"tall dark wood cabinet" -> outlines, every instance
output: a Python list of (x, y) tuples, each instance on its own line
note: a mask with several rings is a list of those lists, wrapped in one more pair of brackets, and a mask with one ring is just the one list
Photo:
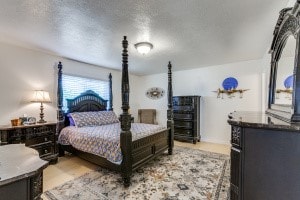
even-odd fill
[(178, 140), (188, 141), (192, 141), (195, 145), (198, 140), (200, 143), (200, 137), (201, 139), (200, 132), (200, 96), (174, 96), (173, 99), (174, 122), (174, 138)]
[(56, 122), (51, 123), (46, 123), (29, 125), (23, 126), (25, 125), (17, 126), (0, 126), (0, 145), (11, 144), (16, 144), (23, 143), (27, 146), (37, 150), (39, 153), (41, 159), (48, 161), (52, 163), (56, 163), (58, 158), (58, 153), (56, 143)]

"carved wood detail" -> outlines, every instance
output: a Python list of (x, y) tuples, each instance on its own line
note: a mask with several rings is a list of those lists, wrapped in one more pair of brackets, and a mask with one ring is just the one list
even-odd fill
[(168, 131), (170, 130), (165, 130), (165, 131), (157, 133), (157, 134), (149, 136), (149, 137), (144, 138), (134, 141), (133, 140), (132, 149), (133, 152), (138, 150), (140, 147), (144, 147), (145, 145), (149, 145), (153, 143), (157, 143), (156, 142), (161, 140), (162, 138), (166, 138), (164, 139), (168, 140), (168, 133), (169, 135)]
[(280, 27), (283, 21), (285, 16), (288, 11), (292, 10), (292, 8), (285, 8), (280, 11), (278, 19), (276, 24), (275, 27), (273, 34), (273, 35), (277, 35)]
[(240, 148), (241, 146), (241, 127), (233, 126), (232, 127), (232, 133), (231, 138), (232, 142), (231, 140), (232, 144), (239, 146)]
[(84, 112), (91, 111), (95, 111), (106, 110), (107, 108), (107, 100), (105, 100), (102, 98), (96, 93), (91, 90), (89, 90), (83, 93), (79, 96), (73, 99), (67, 99), (68, 109), (69, 109), (68, 112), (81, 112), (86, 111)]
[(32, 189), (32, 196), (33, 198), (31, 199), (40, 199), (40, 195), (42, 194), (43, 190), (43, 174), (42, 172), (40, 173), (36, 176), (31, 179)]

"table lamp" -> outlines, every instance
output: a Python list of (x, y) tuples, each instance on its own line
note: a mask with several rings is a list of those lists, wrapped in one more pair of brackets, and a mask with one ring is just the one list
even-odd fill
[(47, 103), (51, 102), (50, 95), (49, 97), (49, 92), (41, 90), (35, 90), (33, 96), (33, 100), (32, 98), (31, 102), (39, 102), (41, 103), (40, 110), (40, 121), (39, 119), (38, 123), (46, 123), (46, 121), (42, 118), (44, 118), (44, 114), (43, 112), (44, 108), (43, 107), (43, 103)]

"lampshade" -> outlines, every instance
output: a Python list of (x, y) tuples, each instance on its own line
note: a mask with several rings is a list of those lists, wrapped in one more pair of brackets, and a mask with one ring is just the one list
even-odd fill
[(141, 42), (136, 44), (135, 43), (135, 47), (139, 53), (144, 55), (150, 52), (150, 51), (153, 47), (153, 45), (151, 43), (147, 42)]
[(49, 92), (41, 90), (35, 90), (31, 102), (51, 102), (50, 95), (49, 97)]

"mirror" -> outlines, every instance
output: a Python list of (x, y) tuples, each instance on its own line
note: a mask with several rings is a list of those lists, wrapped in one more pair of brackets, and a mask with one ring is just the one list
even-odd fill
[(300, 21), (299, 17), (300, 13), (300, 0), (297, 0), (293, 8), (285, 8), (280, 11), (278, 19), (273, 32), (273, 39), (270, 51), (271, 55), (271, 60), (270, 77), (268, 97), (268, 108), (266, 113), (286, 122), (300, 122), (300, 48), (299, 50), (300, 37), (299, 33), (300, 27)]
[(286, 43), (283, 49), (279, 60), (277, 64), (276, 88), (275, 93), (275, 104), (292, 105), (292, 100), (293, 82), (293, 78), (292, 73), (293, 75), (295, 56), (296, 44), (296, 40), (293, 35), (290, 35), (287, 39)]

